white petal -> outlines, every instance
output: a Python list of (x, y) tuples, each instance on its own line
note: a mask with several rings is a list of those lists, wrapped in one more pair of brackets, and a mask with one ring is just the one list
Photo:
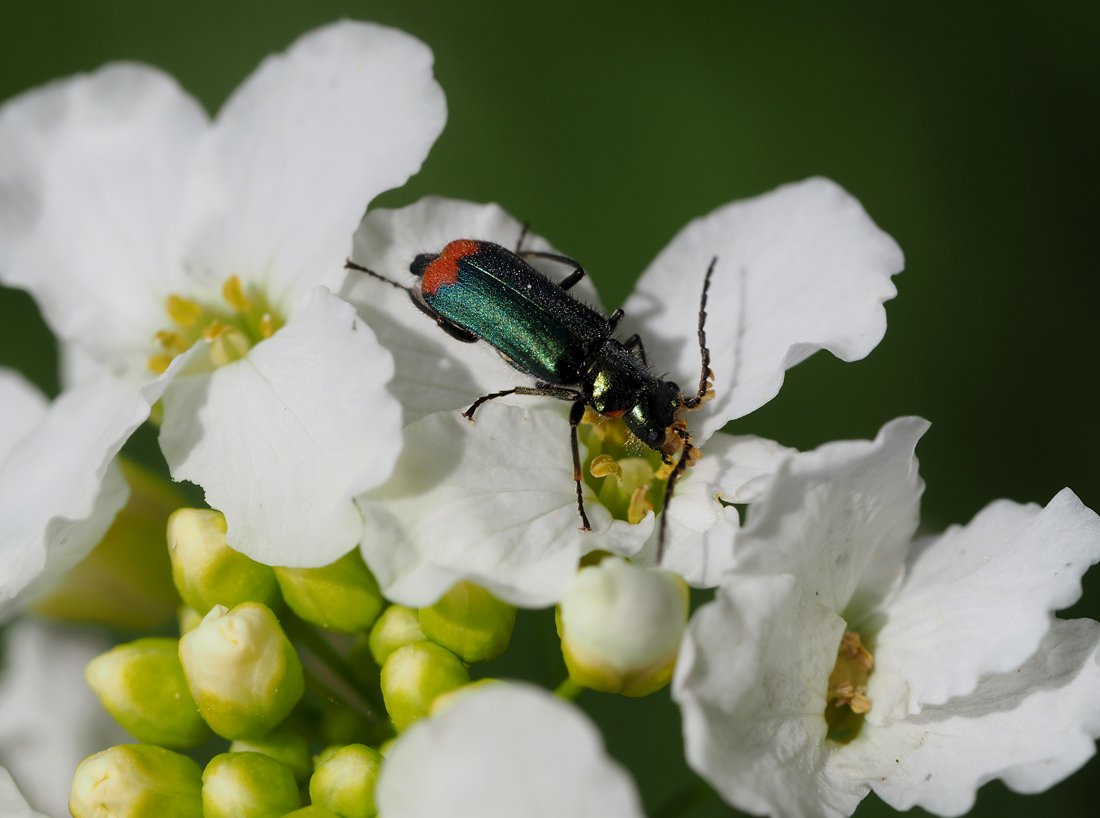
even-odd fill
[(145, 65), (111, 64), (93, 73), (53, 83), (18, 97), (0, 109), (0, 270), (7, 284), (31, 290), (55, 332), (65, 340), (78, 340), (117, 368), (125, 366), (143, 369), (153, 333), (165, 322), (163, 299), (179, 282), (180, 269), (174, 243), (189, 161), (208, 123), (202, 109), (167, 76)]
[(0, 367), (0, 463), (4, 459), (15, 444), (35, 428), (47, 411), (48, 403), (39, 390), (15, 370)]
[(518, 816), (569, 816), (573, 818), (642, 818), (643, 814), (634, 784), (621, 766), (608, 757), (597, 729), (576, 708), (539, 689), (522, 684), (500, 683), (462, 694), (451, 707), (436, 717), (415, 725), (398, 739), (382, 768), (376, 792), (379, 813), (391, 818), (514, 818)]
[(883, 728), (866, 725), (859, 739), (836, 756), (837, 767), (843, 774), (868, 780), (879, 796), (896, 809), (905, 810), (917, 805), (942, 816), (962, 815), (973, 806), (978, 786), (999, 777), (1012, 789), (1022, 793), (1036, 793), (1049, 788), (1081, 767), (1095, 752), (1094, 740), (1100, 733), (1100, 670), (1100, 624), (1090, 620), (1055, 621), (1036, 655), (1016, 671), (984, 679), (972, 694), (942, 706), (926, 708), (921, 714)]
[(459, 579), (470, 579), (513, 604), (536, 607), (556, 603), (572, 578), (581, 554), (606, 546), (602, 534), (610, 525), (609, 514), (587, 493), (586, 509), (594, 531), (580, 532), (569, 442), (569, 429), (565, 407), (535, 405), (525, 408), (490, 402), (479, 409), (476, 424), (470, 424), (456, 411), (437, 412), (405, 428), (405, 447), (389, 482), (359, 499), (367, 523), (362, 544), (364, 557), (389, 599), (414, 607), (430, 604)]
[(129, 436), (144, 421), (170, 379), (187, 360), (185, 354), (163, 376), (145, 384), (103, 378), (66, 391), (43, 414), (38, 425), (10, 448), (0, 465), (0, 620), (30, 601), (87, 554), (98, 543), (127, 497), (129, 491), (113, 460)]
[[(517, 385), (533, 385), (533, 380), (505, 364), (487, 343), (465, 344), (451, 337), (412, 305), (407, 294), (363, 274), (351, 272), (341, 293), (357, 307), (395, 357), (398, 368), (391, 388), (404, 407), (406, 424), (440, 409), (466, 409), (477, 397)], [(407, 287), (417, 281), (409, 271), (410, 264), (419, 253), (437, 253), (453, 239), (468, 238), (492, 241), (510, 249), (515, 247), (523, 226), (498, 206), (431, 197), (397, 210), (380, 209), (368, 212), (355, 236), (353, 260)], [(573, 290), (584, 302), (599, 307), (590, 279), (584, 279)], [(528, 250), (555, 251), (537, 235), (529, 233), (522, 246)], [(557, 281), (569, 272), (561, 265), (540, 264), (540, 269)]]
[(913, 449), (929, 424), (920, 418), (900, 418), (885, 425), (875, 440), (834, 442), (785, 460), (763, 497), (753, 504), (739, 538), (738, 570), (762, 573), (793, 573), (826, 605), (845, 616), (853, 629), (859, 630), (884, 596), (891, 592), (902, 573), (911, 538), (917, 526), (922, 485)]
[(361, 538), (362, 522), (352, 498), (388, 478), (401, 446), (399, 407), (384, 387), (394, 372), (392, 358), (350, 306), (322, 288), (316, 289), (311, 300), (274, 336), (251, 349), (246, 357), (209, 373), (181, 376), (164, 398), (165, 414), (159, 442), (175, 479), (193, 481), (204, 488), (208, 504), (224, 513), (228, 523), (227, 542), (238, 550), (265, 564), (305, 567), (325, 565), (345, 554)]
[(752, 813), (788, 816), (849, 816), (868, 789), (865, 784), (821, 779), (827, 758), (825, 713), (827, 684), (845, 626), (839, 616), (788, 575), (753, 577), (733, 573), (727, 576), (714, 601), (697, 610), (687, 628), (673, 680), (673, 697), (682, 710), (685, 747), (689, 765), (704, 778), (733, 806)]
[(823, 347), (846, 362), (862, 358), (882, 339), (886, 326), (883, 304), (897, 293), (889, 277), (901, 270), (903, 257), (895, 242), (872, 222), (858, 202), (833, 182), (815, 177), (748, 200), (731, 203), (687, 225), (649, 267), (625, 307), (629, 325), (640, 332), (650, 359), (660, 370), (669, 370), (680, 384), (694, 390), (700, 366), (696, 327), (703, 276), (713, 256), (718, 260), (708, 300), (706, 331), (717, 397), (703, 406), (692, 425), (701, 441), (727, 422), (756, 410), (779, 392), (786, 370)]
[(232, 273), (266, 286), (268, 295), (284, 305), (305, 297), (316, 284), (336, 289), (344, 278), (343, 263), (351, 247), (351, 238), (368, 202), (381, 192), (401, 185), (419, 168), (443, 126), (446, 114), (443, 93), (432, 77), (432, 53), (423, 43), (398, 30), (345, 20), (316, 30), (298, 39), (283, 55), (270, 56), (240, 87), (222, 109), (199, 157), (188, 202), (188, 260), (194, 273), (219, 283)]
[[(85, 629), (67, 628), (25, 618), (6, 631), (4, 672), (0, 677), (0, 764), (10, 770), (32, 806), (55, 816), (68, 815), (67, 802), (74, 769), (84, 757), (111, 745), (131, 740), (113, 721), (83, 681), (83, 668), (91, 659), (111, 646), (104, 638)], [(13, 815), (5, 810), (0, 797), (0, 815)]]
[[(717, 433), (708, 440), (698, 463), (687, 471), (677, 485), (668, 515), (665, 552), (661, 567), (678, 573), (694, 587), (712, 587), (718, 584), (721, 575), (735, 564), (735, 542), (740, 524), (738, 510), (722, 503), (744, 504), (758, 498), (782, 461), (793, 454), (794, 450), (769, 440), (753, 436), (733, 436)], [(657, 535), (655, 530), (637, 560), (646, 563), (656, 563)]]
[(877, 637), (876, 669), (869, 692), (873, 702), (884, 704), (883, 713), (893, 713), (896, 700), (903, 714), (920, 712), (923, 705), (940, 704), (973, 691), (983, 675), (1012, 671), (1032, 655), (1050, 626), (1050, 613), (1073, 604), (1081, 595), (1080, 579), (1089, 566), (1100, 560), (1100, 519), (1067, 488), (1044, 508), (998, 500), (979, 513), (969, 525), (952, 527), (918, 554), (902, 587), (888, 605), (888, 619)]
[(47, 818), (43, 814), (32, 810), (27, 803), (9, 772), (0, 766), (0, 813), (8, 818)]

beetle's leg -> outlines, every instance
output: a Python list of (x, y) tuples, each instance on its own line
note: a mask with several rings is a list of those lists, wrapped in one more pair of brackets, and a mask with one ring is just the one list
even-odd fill
[(662, 512), (659, 517), (658, 538), (656, 565), (661, 565), (665, 548), (667, 521), (668, 512), (673, 496), (674, 487), (679, 478), (690, 464), (693, 447), (690, 435), (684, 430), (677, 430), (683, 441), (683, 446), (679, 460), (669, 476), (665, 489)]
[(610, 331), (613, 332), (619, 322), (625, 315), (624, 311), (620, 308), (609, 315), (607, 319)]
[(551, 260), (566, 264), (574, 268), (572, 272), (558, 284), (562, 290), (568, 290), (587, 275), (582, 266), (573, 258), (559, 254), (541, 251), (527, 251), (517, 252), (516, 254), (524, 258), (542, 258)]
[(637, 333), (624, 340), (623, 344), (624, 348), (635, 353), (644, 365), (648, 367), (648, 359), (641, 338)]
[(574, 401), (570, 414), (570, 425), (571, 447), (573, 463), (573, 477), (575, 482), (578, 510), (582, 523), (581, 531), (590, 531), (591, 527), (584, 509), (582, 483), (582, 475), (578, 439), (578, 426), (584, 416), (586, 405), (584, 398)]
[(530, 223), (528, 222), (524, 222), (521, 227), (520, 233), (515, 246), (515, 255), (523, 255), (522, 248), (523, 243), (526, 238), (529, 231)]
[(562, 387), (557, 387), (541, 383), (535, 387), (527, 387), (521, 386), (486, 395), (479, 398), (462, 414), (468, 420), (473, 421), (473, 415), (482, 404), (491, 400), (513, 394), (528, 396), (547, 396), (562, 400), (579, 401), (583, 402), (583, 396), (578, 391)]
[(350, 258), (346, 258), (344, 268), (367, 274), (390, 285), (399, 289), (408, 290), (409, 288), (387, 277), (354, 262)]
[(689, 408), (694, 408), (698, 406), (704, 401), (711, 390), (710, 381), (713, 376), (710, 369), (710, 354), (706, 343), (705, 324), (707, 314), (706, 307), (709, 288), (717, 261), (717, 255), (711, 261), (706, 273), (701, 297), (698, 321), (698, 337), (701, 355), (701, 371), (697, 393), (694, 397), (686, 399), (683, 403)]

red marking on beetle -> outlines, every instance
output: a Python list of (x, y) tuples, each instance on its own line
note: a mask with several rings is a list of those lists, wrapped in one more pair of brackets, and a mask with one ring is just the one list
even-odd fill
[(604, 412), (603, 415), (604, 417), (614, 419), (622, 417), (625, 413), (625, 409), (620, 409)]
[(421, 281), (421, 289), (424, 294), (429, 295), (435, 294), (441, 287), (456, 284), (458, 277), (458, 262), (462, 259), (475, 253), (481, 249), (481, 242), (474, 240), (462, 239), (453, 241), (445, 246), (439, 256), (430, 263), (425, 269)]

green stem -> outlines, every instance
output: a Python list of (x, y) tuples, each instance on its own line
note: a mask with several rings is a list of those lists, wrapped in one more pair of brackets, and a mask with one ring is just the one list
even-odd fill
[(575, 700), (584, 688), (573, 680), (571, 677), (566, 677), (554, 691), (554, 695), (565, 700), (570, 701)]
[(307, 623), (295, 616), (287, 615), (283, 621), (284, 629), (292, 640), (300, 643), (337, 678), (348, 688), (363, 700), (371, 720), (383, 722), (376, 712), (385, 712), (385, 706), (378, 692), (366, 689), (355, 676), (354, 670), (344, 655), (339, 652), (324, 635)]

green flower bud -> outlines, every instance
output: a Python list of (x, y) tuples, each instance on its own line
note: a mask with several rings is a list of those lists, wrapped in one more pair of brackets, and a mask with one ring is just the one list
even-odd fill
[(150, 818), (203, 818), (201, 773), (196, 763), (187, 757), (156, 746), (133, 744), (116, 746), (90, 756), (80, 763), (74, 775), (68, 808), (74, 818)]
[(246, 739), (239, 739), (232, 742), (229, 749), (233, 753), (241, 753), (250, 752), (263, 754), (287, 766), (299, 782), (307, 781), (312, 771), (312, 762), (308, 740), (302, 735), (281, 725), (262, 738)]
[(297, 568), (275, 567), (274, 572), (284, 599), (290, 608), (302, 619), (326, 629), (346, 633), (352, 633), (369, 628), (385, 605), (378, 584), (364, 563), (359, 551), (355, 549), (330, 565), (318, 568)]
[(429, 715), (432, 703), (438, 695), (462, 686), (470, 681), (464, 664), (451, 652), (431, 642), (423, 641), (406, 645), (390, 654), (381, 670), (381, 688), (387, 710), (396, 728), (402, 730), (421, 718)]
[(463, 581), (456, 584), (432, 606), (420, 609), (419, 616), (420, 626), (427, 638), (448, 649), (468, 663), (491, 660), (499, 656), (507, 649), (516, 619), (516, 608), (497, 599), (484, 589), (468, 581)]
[(571, 678), (580, 685), (598, 690), (633, 696), (647, 695), (666, 686), (671, 678), (689, 609), (688, 589), (682, 578), (670, 572), (633, 565), (621, 559), (609, 558), (597, 565), (581, 569), (562, 599), (557, 612), (557, 622), (564, 657)]
[(286, 814), (281, 818), (341, 818), (341, 817), (327, 809), (315, 805), (311, 805)]
[(309, 782), (309, 792), (312, 803), (329, 809), (343, 818), (374, 818), (376, 811), (374, 800), (375, 783), (383, 758), (379, 752), (362, 744), (350, 744), (331, 752), (317, 767)]
[(85, 679), (104, 707), (121, 726), (141, 742), (179, 748), (195, 747), (210, 736), (210, 730), (199, 714), (197, 706), (188, 689), (178, 654), (178, 641), (171, 638), (144, 638), (117, 647), (93, 659), (85, 669)]
[(376, 663), (381, 667), (392, 652), (405, 645), (424, 640), (425, 636), (421, 629), (418, 610), (395, 604), (389, 606), (378, 619), (371, 630), (369, 638), (370, 651)]
[(130, 630), (141, 630), (157, 627), (170, 620), (178, 602), (164, 540), (165, 524), (171, 512), (185, 502), (185, 498), (170, 481), (123, 458), (118, 458), (118, 463), (131, 491), (127, 503), (119, 512), (101, 541), (82, 561), (68, 571), (48, 593), (33, 604), (35, 612), (50, 618), (86, 622), (90, 621)]
[(222, 513), (210, 510), (182, 508), (173, 513), (168, 520), (167, 533), (173, 580), (184, 602), (204, 615), (215, 605), (231, 607), (246, 601), (257, 601), (274, 608), (280, 599), (273, 569), (258, 563), (231, 548), (226, 542), (227, 524)]
[(231, 752), (218, 755), (211, 760), (202, 774), (202, 805), (204, 818), (277, 818), (302, 806), (298, 788), (291, 769), (264, 754), (252, 752)]
[(228, 611), (222, 606), (213, 607), (198, 627), (180, 638), (179, 655), (190, 690), (203, 717), (216, 733), (228, 739), (261, 737), (267, 734), (290, 713), (304, 693), (304, 676), (300, 659), (270, 609), (259, 603), (247, 602)]

